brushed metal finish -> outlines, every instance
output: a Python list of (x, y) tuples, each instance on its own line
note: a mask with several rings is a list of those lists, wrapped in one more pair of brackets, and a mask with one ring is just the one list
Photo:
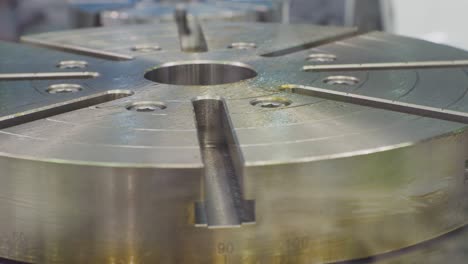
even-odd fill
[[(23, 44), (0, 43), (0, 73), (71, 72), (77, 70), (58, 67), (61, 61), (80, 61), (87, 71), (99, 73), (95, 78), (56, 80), (0, 80), (0, 120), (17, 118), (41, 108), (47, 111), (0, 129), (0, 242), (0, 257), (35, 263), (279, 263), (327, 263), (404, 252), (408, 248), (460, 230), (467, 224), (467, 186), (468, 134), (465, 123), (406, 110), (422, 106), (432, 113), (456, 113), (464, 118), (468, 112), (467, 70), (464, 66), (445, 67), (447, 61), (468, 60), (468, 53), (453, 48), (377, 32), (357, 36), (352, 29), (301, 25), (200, 23), (209, 50), (201, 53), (180, 51), (178, 28), (175, 24), (94, 29), (40, 34), (23, 38), (27, 43), (38, 43), (49, 49)], [(326, 60), (315, 61), (319, 65), (418, 62), (441, 62), (441, 67), (342, 71), (302, 71), (312, 54), (333, 54)], [(338, 96), (343, 100), (284, 91), (284, 86), (291, 84)], [(53, 94), (46, 91), (50, 86), (64, 83), (79, 85), (81, 90)], [(391, 104), (396, 109), (359, 104), (347, 99), (348, 95)], [(176, 67), (152, 77), (145, 74), (161, 67)], [(208, 70), (229, 78), (204, 78)], [(410, 253), (405, 260), (424, 259), (420, 253)], [(183, 85), (173, 78), (164, 75), (169, 73), (184, 77)], [(121, 95), (90, 100), (110, 91)], [(232, 43), (251, 43), (248, 48), (238, 48)], [(139, 45), (147, 45), (158, 49), (134, 49)], [(242, 74), (247, 68), (256, 74)]]

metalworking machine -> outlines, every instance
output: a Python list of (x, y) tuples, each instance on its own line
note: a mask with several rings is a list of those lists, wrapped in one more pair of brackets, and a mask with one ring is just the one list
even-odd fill
[(24, 36), (21, 44), (0, 43), (0, 257), (30, 263), (220, 263), (224, 264), (399, 263), (467, 263), (468, 134), (466, 128), (468, 121), (468, 53), (455, 48), (378, 32), (360, 33), (351, 28), (251, 23), (204, 23), (178, 8), (173, 23), (86, 29)]

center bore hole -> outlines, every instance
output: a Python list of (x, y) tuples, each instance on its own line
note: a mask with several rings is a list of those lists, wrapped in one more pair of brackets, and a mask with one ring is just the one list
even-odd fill
[(257, 76), (257, 72), (248, 66), (241, 63), (222, 63), (200, 62), (202, 63), (167, 64), (149, 71), (143, 76), (149, 80), (158, 83), (178, 85), (217, 85), (237, 82), (253, 78)]

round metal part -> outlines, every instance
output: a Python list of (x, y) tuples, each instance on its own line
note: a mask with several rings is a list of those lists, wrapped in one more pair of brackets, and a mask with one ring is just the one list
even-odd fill
[[(468, 136), (467, 53), (447, 46), (376, 32), (359, 35), (353, 29), (304, 25), (222, 23), (188, 26), (198, 30), (196, 35), (170, 23), (157, 26), (147, 25), (48, 33), (23, 37), (21, 44), (0, 43), (0, 218), (0, 257), (31, 263), (105, 263), (280, 264), (341, 263), (352, 260), (374, 260), (380, 263), (437, 263), (442, 259), (458, 264), (466, 263), (468, 235), (463, 231), (468, 219)], [(306, 61), (309, 54), (333, 54), (339, 60), (322, 63)], [(56, 65), (61, 61), (87, 61), (88, 68), (62, 69)], [(136, 52), (131, 48), (148, 43), (160, 47), (160, 51)], [(239, 42), (256, 43), (256, 49), (233, 49), (228, 46)]]

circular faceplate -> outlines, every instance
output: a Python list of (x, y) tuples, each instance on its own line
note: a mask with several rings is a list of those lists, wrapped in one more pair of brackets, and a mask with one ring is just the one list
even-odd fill
[[(35, 35), (22, 38), (28, 44), (0, 44), (2, 59), (0, 63), (0, 153), (0, 236), (21, 235), (26, 242), (12, 253), (4, 253), (0, 243), (0, 256), (23, 261), (58, 263), (106, 263), (111, 261), (149, 263), (322, 263), (361, 258), (399, 250), (440, 236), (465, 225), (466, 218), (465, 166), (468, 155), (466, 126), (468, 117), (467, 75), (468, 53), (453, 48), (381, 33), (355, 34), (351, 29), (318, 27), (309, 25), (212, 24), (203, 26), (208, 51), (201, 53), (181, 52), (177, 28), (171, 25), (92, 29)], [(249, 48), (233, 48), (232, 43), (249, 43)]]

